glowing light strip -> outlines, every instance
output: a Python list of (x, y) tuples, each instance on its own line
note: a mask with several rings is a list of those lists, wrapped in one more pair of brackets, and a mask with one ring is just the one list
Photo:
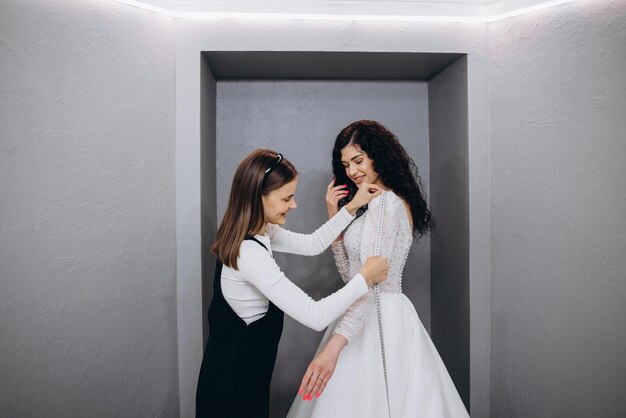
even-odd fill
[(501, 20), (512, 17), (544, 9), (576, 1), (577, 0), (553, 0), (547, 2), (538, 4), (533, 6), (526, 7), (509, 12), (505, 13), (498, 14), (491, 17), (486, 17), (483, 21), (488, 23), (491, 22)]
[(167, 15), (171, 17), (183, 17), (176, 15), (177, 13), (167, 9), (143, 3), (143, 2), (131, 0), (109, 0), (116, 3), (123, 4), (141, 9), (147, 10), (153, 12), (160, 14)]
[(359, 21), (404, 22), (457, 22), (488, 23), (576, 1), (577, 0), (553, 0), (508, 12), (490, 16), (456, 16), (434, 15), (399, 15), (337, 14), (291, 13), (253, 13), (231, 12), (195, 12), (175, 11), (134, 0), (110, 0), (110, 1), (168, 16), (175, 18), (181, 18), (211, 20), (236, 19), (255, 20), (294, 20)]

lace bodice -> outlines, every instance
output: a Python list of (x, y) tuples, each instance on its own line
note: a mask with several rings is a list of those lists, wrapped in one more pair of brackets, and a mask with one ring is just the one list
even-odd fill
[[(413, 239), (410, 224), (404, 203), (393, 191), (387, 191), (371, 201), (366, 212), (354, 221), (345, 231), (343, 241), (332, 244), (332, 249), (338, 269), (343, 280), (347, 282), (358, 273), (369, 256), (375, 255), (375, 247), (380, 211), (384, 206), (384, 217), (381, 231), (380, 256), (387, 258), (389, 263), (388, 279), (379, 286), (381, 292), (402, 292), (402, 273)], [(375, 309), (374, 290), (370, 289), (367, 294), (356, 301), (345, 313), (332, 332), (345, 336), (349, 342), (360, 330), (366, 319), (370, 309)]]

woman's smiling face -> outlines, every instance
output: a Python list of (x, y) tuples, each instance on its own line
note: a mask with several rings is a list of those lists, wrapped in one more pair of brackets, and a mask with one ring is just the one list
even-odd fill
[(378, 174), (374, 171), (373, 164), (373, 160), (369, 158), (366, 153), (351, 143), (341, 150), (341, 162), (345, 169), (346, 175), (359, 187), (362, 182), (365, 181), (371, 184), (376, 184), (379, 180)]
[(262, 196), (265, 223), (277, 224), (280, 225), (285, 224), (287, 215), (290, 210), (298, 207), (294, 198), (298, 180), (297, 177), (295, 179), (279, 188), (270, 192), (266, 195)]

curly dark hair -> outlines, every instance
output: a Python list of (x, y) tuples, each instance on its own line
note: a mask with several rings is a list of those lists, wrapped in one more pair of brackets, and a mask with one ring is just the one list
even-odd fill
[[(333, 172), (336, 178), (335, 184), (348, 184), (350, 195), (340, 201), (340, 206), (347, 204), (352, 198), (358, 189), (355, 183), (346, 175), (346, 171), (341, 161), (341, 150), (349, 145), (355, 145), (373, 160), (373, 168), (378, 175), (383, 184), (407, 202), (410, 208), (413, 222), (413, 236), (418, 239), (435, 226), (435, 221), (428, 208), (421, 187), (421, 179), (416, 165), (399, 142), (395, 135), (380, 123), (368, 120), (360, 120), (352, 123), (342, 130), (336, 138), (332, 154), (332, 162)], [(361, 215), (364, 211), (363, 209), (357, 216)]]

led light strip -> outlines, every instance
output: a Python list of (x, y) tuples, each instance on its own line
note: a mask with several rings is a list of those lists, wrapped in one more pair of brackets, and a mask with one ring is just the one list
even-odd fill
[(483, 21), (488, 23), (489, 22), (497, 21), (524, 14), (560, 5), (572, 2), (577, 0), (553, 0), (550, 1), (531, 6), (518, 9), (510, 12), (498, 14), (490, 17), (485, 17)]
[(503, 13), (481, 16), (475, 16), (427, 15), (416, 15), (406, 14), (402, 15), (372, 14), (336, 14), (314, 13), (258, 13), (236, 12), (213, 12), (191, 11), (178, 11), (156, 6), (135, 0), (108, 0), (110, 1), (146, 10), (175, 18), (214, 20), (233, 19), (256, 20), (303, 20), (358, 21), (405, 22), (457, 22), (488, 23), (572, 2), (577, 0), (553, 0)]

